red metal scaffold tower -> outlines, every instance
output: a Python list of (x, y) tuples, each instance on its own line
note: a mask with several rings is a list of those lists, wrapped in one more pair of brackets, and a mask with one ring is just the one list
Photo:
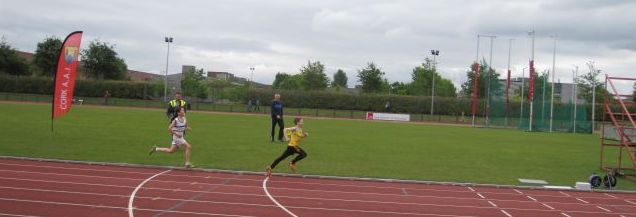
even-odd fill
[[(610, 77), (606, 75), (605, 85), (607, 94), (605, 99), (604, 106), (603, 124), (601, 134), (601, 149), (600, 168), (608, 172), (613, 171), (632, 180), (636, 180), (636, 122), (633, 120), (636, 119), (636, 100), (633, 99), (633, 93), (625, 94), (618, 91), (615, 85), (616, 82), (629, 82), (636, 81), (636, 78), (630, 78)], [(608, 162), (604, 162), (605, 148), (618, 148), (618, 155), (616, 160), (608, 160)], [(622, 159), (625, 154), (629, 156), (629, 159)]]

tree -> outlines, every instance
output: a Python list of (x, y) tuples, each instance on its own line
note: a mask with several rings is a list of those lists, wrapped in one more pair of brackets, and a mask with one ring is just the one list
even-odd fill
[(394, 82), (390, 84), (390, 92), (391, 94), (402, 95), (408, 95), (408, 92), (409, 84), (408, 84), (401, 82)]
[(456, 97), (456, 91), (455, 87), (451, 81), (447, 79), (442, 78), (437, 71), (436, 67), (433, 67), (433, 63), (431, 59), (426, 58), (424, 63), (420, 66), (413, 69), (412, 76), (412, 81), (409, 87), (408, 93), (411, 95), (419, 95), (430, 96), (432, 87), (433, 77), (435, 80), (435, 96)]
[(37, 74), (45, 76), (54, 76), (56, 72), (56, 66), (63, 42), (59, 38), (51, 36), (46, 38), (42, 41), (37, 44), (37, 48), (33, 57), (33, 63), (37, 68)]
[(206, 80), (203, 69), (190, 69), (184, 72), (183, 71), (183, 76), (181, 82), (182, 91), (185, 96), (191, 96), (203, 99), (207, 98), (208, 94), (208, 87), (205, 82)]
[[(488, 87), (488, 74), (489, 67), (484, 59), (479, 67), (479, 74), (477, 87), (478, 91), (478, 97), (483, 98), (487, 95)], [(467, 76), (467, 81), (461, 85), (461, 93), (465, 96), (472, 96), (474, 89), (474, 62), (470, 67), (469, 71), (466, 72)], [(500, 74), (493, 69), (491, 73), (490, 82), (490, 87), (491, 95), (501, 94), (502, 89), (502, 85), (498, 81)]]
[(114, 51), (114, 46), (105, 42), (101, 42), (98, 40), (94, 40), (89, 44), (89, 48), (87, 50), (83, 50), (81, 59), (82, 63), (82, 69), (88, 77), (99, 79), (122, 80), (127, 78), (127, 66), (124, 60), (118, 56), (117, 52)]
[(12, 75), (29, 75), (29, 67), (25, 61), (17, 55), (16, 51), (5, 41), (4, 36), (0, 40), (0, 73), (6, 73)]
[(279, 72), (275, 75), (275, 79), (272, 84), (273, 89), (280, 89), (280, 86), (283, 81), (289, 77), (290, 77), (290, 75), (286, 73)]
[(338, 70), (334, 75), (333, 81), (332, 83), (332, 87), (347, 87), (347, 85), (348, 79), (346, 74), (342, 69), (338, 69)]
[(383, 91), (385, 84), (385, 80), (383, 77), (385, 73), (380, 70), (373, 62), (369, 62), (371, 63), (367, 63), (367, 66), (359, 70), (357, 76), (361, 84), (362, 91), (366, 93), (377, 93)]
[(307, 65), (302, 67), (300, 74), (302, 78), (301, 81), (301, 85), (304, 90), (323, 90), (329, 85), (329, 80), (327, 76), (324, 71), (324, 65), (318, 61), (314, 62), (308, 61)]
[(301, 82), (302, 78), (301, 75), (297, 74), (298, 75), (292, 75), (284, 73), (278, 72), (280, 73), (277, 73), (274, 81), (272, 87), (274, 88), (272, 89), (293, 90), (299, 90), (301, 87)]
[(593, 88), (596, 92), (596, 103), (604, 102), (607, 90), (603, 87), (603, 83), (596, 78), (602, 72), (594, 66), (594, 62), (590, 61), (585, 64), (588, 66), (588, 72), (576, 78), (576, 81), (578, 85), (578, 90), (579, 90), (578, 94), (580, 98), (584, 99), (586, 103), (593, 103)]

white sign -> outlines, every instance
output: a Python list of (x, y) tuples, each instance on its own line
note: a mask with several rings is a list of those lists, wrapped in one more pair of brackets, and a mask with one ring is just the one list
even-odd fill
[(408, 114), (401, 114), (385, 113), (381, 113), (367, 112), (366, 119), (369, 120), (381, 120), (396, 121), (400, 121), (409, 122), (410, 120), (410, 115)]

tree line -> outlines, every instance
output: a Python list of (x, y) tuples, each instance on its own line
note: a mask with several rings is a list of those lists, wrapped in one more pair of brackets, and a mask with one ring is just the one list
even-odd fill
[[(456, 97), (456, 89), (451, 81), (442, 77), (438, 72), (432, 61), (427, 58), (422, 64), (413, 68), (410, 82), (389, 82), (380, 66), (372, 62), (367, 63), (365, 66), (357, 70), (357, 78), (360, 84), (356, 88), (363, 93), (370, 94), (418, 95), (430, 96), (434, 78), (435, 80), (435, 96)], [(313, 61), (309, 60), (307, 64), (301, 67), (299, 73), (293, 74), (282, 72), (277, 73), (271, 87), (278, 90), (326, 91), (324, 90), (330, 90), (338, 92), (342, 89), (347, 87), (349, 79), (347, 75), (342, 69), (338, 69), (334, 74), (331, 80), (327, 76), (325, 70), (325, 65), (319, 61)]]
[[(24, 59), (19, 57), (16, 50), (7, 43), (3, 36), (0, 40), (0, 73), (18, 76), (39, 76), (52, 77), (56, 72), (56, 66), (63, 41), (59, 38), (54, 36), (50, 36), (38, 42), (36, 50), (33, 55), (32, 61), (28, 62)], [(81, 51), (80, 65), (78, 71), (88, 78), (103, 80), (128, 80), (128, 69), (124, 59), (120, 57), (115, 50), (115, 46), (97, 39), (90, 42), (88, 48)]]

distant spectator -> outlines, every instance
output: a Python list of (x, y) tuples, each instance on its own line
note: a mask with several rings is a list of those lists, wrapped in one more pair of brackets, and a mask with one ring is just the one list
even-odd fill
[(275, 131), (275, 127), (278, 123), (279, 128), (278, 141), (283, 142), (283, 131), (284, 127), (283, 114), (283, 105), (281, 101), (280, 100), (280, 94), (275, 94), (273, 100), (271, 104), (271, 120), (272, 118), (271, 126), (271, 134), (270, 138), (272, 142), (274, 141)]
[(184, 112), (187, 112), (187, 104), (185, 100), (183, 100), (181, 92), (176, 92), (175, 95), (175, 99), (171, 100), (168, 104), (168, 109), (167, 107), (166, 115), (168, 118), (171, 123), (177, 116), (179, 109), (182, 108), (184, 109)]
[(246, 107), (247, 112), (251, 112), (252, 110), (252, 100), (250, 100), (252, 99), (248, 100)]
[(387, 101), (385, 105), (385, 111), (387, 112), (391, 112), (391, 105), (392, 107), (391, 102), (392, 101), (388, 100)]
[(255, 111), (259, 111), (260, 113), (260, 101), (261, 100), (257, 99), (255, 101)]
[(111, 95), (107, 89), (104, 93), (104, 105), (108, 105), (109, 97), (110, 99)]

